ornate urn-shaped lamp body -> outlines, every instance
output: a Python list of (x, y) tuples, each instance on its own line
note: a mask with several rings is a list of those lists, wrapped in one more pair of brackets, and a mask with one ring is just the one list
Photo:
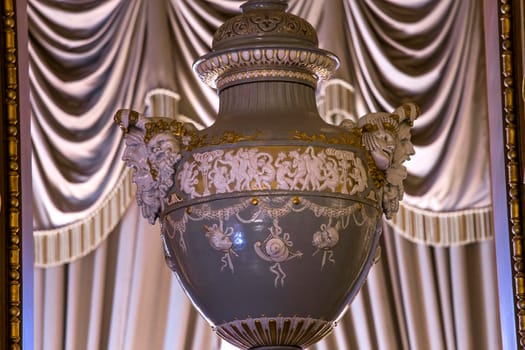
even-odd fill
[(410, 127), (418, 112), (413, 104), (403, 105), (393, 113), (376, 113), (367, 115), (355, 122), (347, 120), (338, 126), (329, 125), (320, 118), (316, 108), (315, 91), (318, 80), (327, 78), (338, 65), (336, 56), (317, 48), (316, 31), (303, 19), (285, 12), (286, 1), (249, 1), (242, 6), (243, 14), (228, 21), (215, 34), (212, 52), (197, 61), (193, 68), (201, 78), (219, 91), (220, 107), (215, 124), (199, 132), (190, 124), (177, 122), (176, 117), (145, 117), (133, 111), (121, 110), (115, 118), (126, 133), (125, 161), (135, 169), (134, 180), (137, 185), (137, 200), (145, 217), (152, 223), (159, 218), (167, 263), (176, 274), (190, 299), (221, 337), (243, 349), (294, 349), (307, 347), (327, 335), (363, 283), (375, 257), (380, 233), (380, 220), (383, 213), (389, 217), (395, 212), (402, 193), (406, 171), (402, 164), (413, 152), (410, 140)]

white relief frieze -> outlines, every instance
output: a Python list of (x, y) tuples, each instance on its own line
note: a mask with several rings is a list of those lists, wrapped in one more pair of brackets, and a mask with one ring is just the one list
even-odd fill
[(230, 150), (219, 150), (201, 153), (194, 153), (190, 159), (182, 164), (178, 177), (180, 190), (192, 198), (204, 197), (213, 194), (229, 193), (241, 191), (264, 190), (277, 189), (281, 190), (320, 191), (356, 195), (366, 190), (368, 185), (368, 177), (363, 161), (353, 152), (331, 148), (325, 149), (317, 149), (310, 146), (305, 148), (292, 148), (273, 154), (272, 150), (260, 150), (256, 148), (242, 148)]

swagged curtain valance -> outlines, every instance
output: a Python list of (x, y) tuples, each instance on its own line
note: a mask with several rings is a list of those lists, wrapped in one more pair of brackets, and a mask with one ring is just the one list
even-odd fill
[[(113, 115), (118, 108), (146, 109), (145, 98), (148, 92), (159, 88), (179, 94), (179, 112), (202, 126), (211, 124), (218, 101), (215, 92), (202, 85), (193, 74), (191, 66), (195, 59), (209, 50), (212, 34), (221, 23), (236, 12), (242, 1), (212, 0), (179, 0), (83, 2), (42, 2), (29, 0), (31, 104), (32, 108), (33, 190), (36, 265), (44, 267), (69, 262), (94, 250), (115, 227), (133, 199), (133, 185), (121, 159), (123, 147), (122, 134), (113, 122)], [(404, 204), (392, 224), (399, 233), (414, 241), (444, 246), (474, 242), (492, 237), (489, 183), (489, 167), (485, 99), (481, 14), (475, 1), (421, 1), (403, 3), (344, 0), (332, 1), (290, 0), (290, 11), (308, 19), (318, 29), (321, 46), (336, 53), (342, 64), (336, 80), (319, 90), (319, 103), (325, 117), (354, 117), (372, 111), (391, 111), (404, 101), (416, 101), (424, 112), (416, 122), (413, 138), (417, 153), (407, 165), (409, 171)]]

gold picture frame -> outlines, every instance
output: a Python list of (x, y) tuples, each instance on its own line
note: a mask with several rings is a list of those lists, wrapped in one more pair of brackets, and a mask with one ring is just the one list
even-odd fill
[[(2, 21), (0, 27), (0, 95), (2, 100), (0, 134), (0, 249), (0, 349), (32, 349), (33, 318), (32, 313), (32, 240), (31, 207), (29, 103), (27, 73), (28, 68), (27, 39), (26, 0), (3, 0), (0, 4), (2, 11)], [(522, 42), (525, 33), (519, 32), (518, 22), (523, 20), (523, 4), (506, 0), (484, 0), (486, 43), (490, 40), (497, 43), (492, 61), (488, 57), (489, 76), (491, 64), (497, 61), (498, 65), (492, 66), (499, 86), (491, 86), (493, 97), (489, 96), (489, 110), (493, 106), (492, 118), (497, 114), (500, 119), (491, 121), (491, 144), (492, 158), (500, 154), (503, 159), (492, 167), (493, 192), (499, 192), (499, 196), (494, 197), (494, 212), (496, 227), (496, 238), (500, 299), (500, 310), (503, 319), (501, 325), (504, 343), (522, 349), (525, 345), (525, 265), (523, 261), (524, 249), (522, 231), (524, 212), (523, 198), (524, 188), (524, 163), (521, 153), (525, 147), (519, 143), (525, 141), (525, 129), (523, 120), (522, 80), (519, 74), (523, 74), (523, 65), (517, 55), (525, 55)]]
[(524, 246), (521, 226), (524, 215), (523, 197), (524, 163), (521, 154), (525, 148), (520, 142), (525, 136), (525, 126), (518, 121), (524, 117), (523, 101), (520, 97), (520, 80), (524, 66), (522, 59), (525, 55), (523, 41), (525, 34), (519, 24), (524, 22), (524, 3), (507, 0), (484, 0), (485, 52), (486, 56), (488, 105), (491, 165), (492, 196), (497, 266), (501, 335), (503, 349), (525, 349), (525, 266), (523, 262)]
[[(26, 0), (3, 0), (0, 4), (2, 19), (0, 33), (0, 94), (2, 101), (0, 113), (0, 170), (1, 174), (0, 187), (0, 281), (0, 349), (32, 349), (33, 318), (32, 313), (32, 290), (33, 286), (32, 239), (30, 162), (31, 142), (22, 143), (23, 139), (30, 140), (29, 87), (27, 77), (28, 71)], [(26, 337), (28, 345), (23, 344)]]

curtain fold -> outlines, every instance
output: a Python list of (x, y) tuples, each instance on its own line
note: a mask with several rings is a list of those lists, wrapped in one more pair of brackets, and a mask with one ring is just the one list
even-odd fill
[[(139, 1), (118, 3), (113, 1), (114, 6), (102, 5), (84, 13), (82, 6), (72, 9), (53, 8), (42, 3), (30, 2), (28, 12), (30, 19), (30, 41), (29, 45), (32, 118), (32, 126), (34, 190), (39, 195), (34, 199), (35, 229), (46, 229), (63, 226), (84, 217), (91, 207), (101, 201), (115, 184), (124, 166), (118, 161), (121, 148), (119, 130), (112, 125), (112, 113), (120, 106), (128, 106), (137, 101), (135, 94), (139, 80), (140, 58), (142, 53), (146, 21), (142, 15), (144, 4)], [(78, 23), (85, 23), (78, 29)]]
[[(405, 183), (405, 201), (412, 206), (431, 211), (452, 211), (486, 207), (490, 206), (486, 99), (484, 67), (482, 13), (475, 1), (453, 1), (449, 0), (399, 3), (359, 1), (345, 0), (343, 23), (347, 23), (345, 48), (349, 50), (352, 73), (347, 79), (356, 91), (355, 115), (361, 115), (367, 112), (380, 110), (393, 111), (401, 101), (416, 101), (421, 107), (422, 115), (415, 123), (412, 139), (417, 153), (407, 165), (409, 176)], [(337, 48), (339, 41), (329, 41), (327, 46), (337, 52), (344, 48)]]
[(219, 350), (219, 340), (184, 295), (177, 281), (165, 263), (160, 240), (159, 226), (153, 226), (140, 216), (140, 212), (136, 204), (132, 204), (123, 218), (121, 223), (99, 248), (84, 258), (66, 265), (35, 270), (35, 305), (40, 306), (35, 309), (35, 349), (70, 350), (88, 349), (97, 350), (103, 349), (120, 350), (164, 349), (197, 350), (205, 349)]
[[(97, 4), (49, 3), (30, 1), (28, 5), (30, 40), (29, 39), (31, 106), (32, 116), (31, 139), (33, 147), (33, 206), (37, 265), (51, 265), (67, 262), (85, 255), (98, 246), (114, 227), (131, 200), (131, 196), (120, 198), (122, 187), (129, 186), (129, 178), (125, 177), (124, 167), (120, 159), (123, 147), (121, 133), (112, 121), (114, 112), (121, 107), (140, 107), (140, 97), (148, 83), (143, 79), (144, 63), (142, 57), (145, 50), (146, 19), (143, 15), (147, 1), (113, 1)], [(73, 235), (85, 244), (74, 248)], [(101, 239), (90, 239), (90, 234)]]
[[(199, 82), (190, 68), (196, 58), (208, 51), (217, 26), (236, 12), (242, 1), (214, 0), (150, 0), (91, 2), (48, 2), (31, 0), (28, 9), (32, 121), (34, 213), (35, 238), (45, 236), (55, 243), (42, 243), (42, 267), (54, 256), (52, 264), (70, 263), (45, 269), (35, 268), (35, 349), (49, 350), (62, 349), (219, 349), (220, 342), (189, 302), (163, 261), (158, 229), (142, 219), (130, 192), (117, 191), (127, 185), (121, 156), (123, 147), (122, 135), (111, 119), (118, 108), (149, 109), (143, 98), (155, 88), (180, 96), (177, 108), (181, 116), (202, 126), (212, 124), (218, 103), (216, 93)], [(407, 99), (419, 103), (423, 113), (416, 122), (413, 137), (417, 153), (407, 165), (409, 175), (405, 187), (405, 207), (409, 219), (397, 218), (392, 228), (386, 225), (382, 240), (383, 257), (370, 274), (368, 281), (333, 333), (311, 349), (500, 349), (499, 340), (494, 247), (491, 235), (486, 98), (482, 38), (481, 11), (474, 0), (460, 2), (449, 0), (394, 2), (354, 0), (290, 0), (290, 10), (308, 19), (318, 29), (321, 47), (335, 52), (341, 58), (342, 67), (336, 76), (352, 86), (351, 102), (339, 107), (347, 118), (378, 110), (391, 111)], [(458, 217), (442, 247), (417, 244), (406, 239), (425, 241), (437, 226), (414, 224), (445, 213)], [(483, 223), (476, 226), (476, 218), (462, 215), (477, 212)], [(451, 246), (450, 237), (457, 237), (462, 246)], [(78, 247), (79, 238), (88, 239)]]

